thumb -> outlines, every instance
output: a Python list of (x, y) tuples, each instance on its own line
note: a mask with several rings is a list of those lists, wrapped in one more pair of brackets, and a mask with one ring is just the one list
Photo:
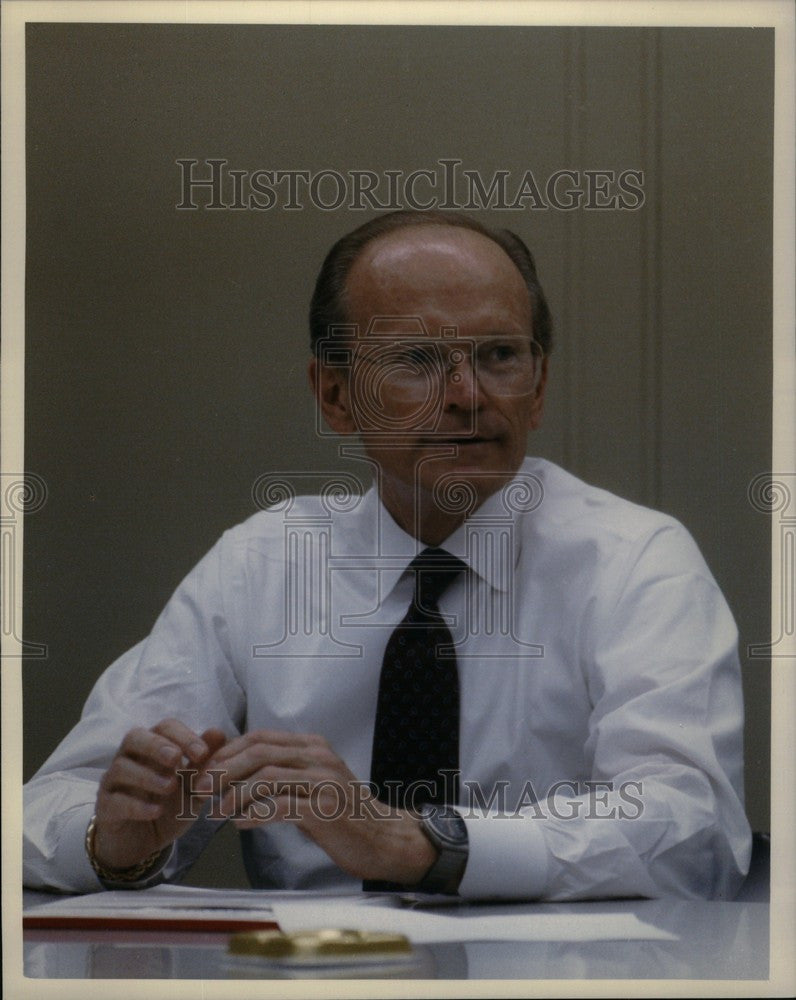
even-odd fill
[(206, 759), (208, 759), (227, 742), (227, 737), (221, 729), (215, 727), (205, 730), (201, 735), (201, 738), (209, 748), (209, 752)]

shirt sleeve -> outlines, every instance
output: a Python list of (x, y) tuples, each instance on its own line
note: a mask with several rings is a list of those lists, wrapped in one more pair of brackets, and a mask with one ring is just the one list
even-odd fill
[[(165, 608), (149, 637), (119, 658), (100, 677), (89, 696), (79, 722), (24, 788), (23, 875), (25, 886), (87, 893), (103, 889), (84, 852), (85, 831), (94, 809), (99, 782), (127, 732), (137, 726), (151, 727), (166, 718), (177, 718), (198, 733), (216, 725), (230, 737), (239, 734), (245, 711), (244, 694), (233, 667), (223, 595), (234, 575), (234, 563), (224, 552), (223, 539), (184, 580)], [(215, 831), (216, 825), (202, 818), (178, 842), (158, 877), (175, 878), (189, 866)]]
[(729, 609), (686, 529), (672, 523), (633, 547), (615, 586), (600, 590), (584, 643), (583, 668), (592, 706), (584, 753), (588, 781), (565, 783), (512, 818), (485, 815), (466, 818), (472, 851), (460, 890), (463, 896), (536, 897), (558, 900), (635, 896), (733, 899), (748, 868), (752, 839), (743, 806), (742, 740), (743, 713), (737, 631)]

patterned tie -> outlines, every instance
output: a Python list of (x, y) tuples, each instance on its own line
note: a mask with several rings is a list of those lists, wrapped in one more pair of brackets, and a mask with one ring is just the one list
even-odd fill
[[(373, 742), (373, 758), (370, 774), (379, 799), (399, 808), (431, 802), (437, 805), (453, 804), (458, 798), (459, 740), (459, 682), (453, 638), (436, 605), (443, 592), (466, 567), (464, 563), (443, 549), (426, 549), (408, 566), (415, 579), (414, 597), (404, 619), (391, 636), (384, 652)], [(423, 783), (409, 790), (413, 782)]]
[[(398, 808), (417, 807), (423, 803), (454, 804), (458, 799), (459, 743), (459, 680), (452, 636), (439, 611), (439, 597), (467, 565), (441, 548), (426, 548), (408, 567), (415, 577), (414, 596), (407, 614), (391, 635), (385, 651), (381, 674), (374, 734), (371, 777), (378, 799)], [(389, 883), (366, 881), (363, 888), (372, 892), (406, 888)]]

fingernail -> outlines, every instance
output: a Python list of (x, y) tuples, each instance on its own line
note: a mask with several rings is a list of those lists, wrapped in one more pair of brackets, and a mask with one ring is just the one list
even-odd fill
[(159, 751), (159, 758), (167, 764), (173, 764), (178, 758), (178, 752), (174, 747), (164, 746)]
[(206, 754), (208, 749), (204, 743), (200, 741), (193, 741), (188, 748), (188, 755), (195, 758), (201, 758)]

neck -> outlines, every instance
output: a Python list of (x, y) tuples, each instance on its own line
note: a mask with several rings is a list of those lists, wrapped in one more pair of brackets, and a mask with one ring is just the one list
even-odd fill
[(431, 493), (417, 485), (411, 485), (384, 477), (380, 485), (380, 498), (385, 507), (398, 525), (408, 534), (416, 538), (427, 546), (438, 546), (456, 530), (465, 520), (470, 510), (459, 512), (441, 509)]

